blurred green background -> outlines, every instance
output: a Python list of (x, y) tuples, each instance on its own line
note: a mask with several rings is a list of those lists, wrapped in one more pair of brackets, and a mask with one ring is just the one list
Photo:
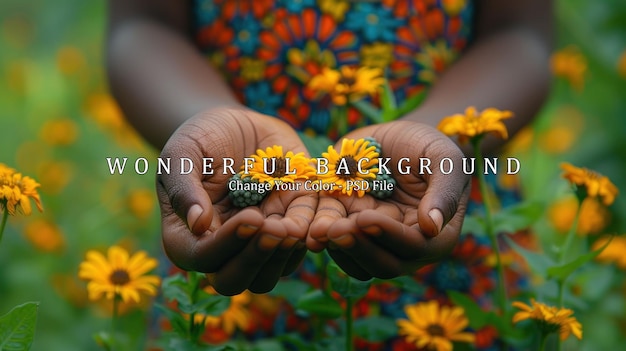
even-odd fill
[[(40, 301), (39, 317), (33, 350), (84, 350), (97, 349), (91, 335), (108, 327), (108, 306), (87, 301), (85, 284), (77, 278), (78, 266), (89, 248), (103, 249), (117, 242), (132, 250), (144, 249), (156, 256), (161, 255), (158, 213), (151, 172), (143, 176), (133, 172), (112, 176), (108, 172), (105, 157), (146, 157), (153, 162), (158, 155), (131, 130), (107, 90), (103, 61), (106, 2), (73, 0), (37, 1), (2, 0), (0, 7), (0, 161), (39, 181), (44, 212), (10, 218), (8, 228), (0, 247), (0, 314), (25, 301)], [(522, 159), (522, 187), (527, 197), (549, 203), (554, 202), (565, 190), (558, 165), (562, 160), (606, 174), (626, 194), (626, 9), (626, 1), (561, 0), (556, 2), (557, 26), (556, 51), (565, 48), (579, 54), (579, 67), (584, 67), (582, 87), (557, 75), (551, 96), (533, 126), (515, 141), (512, 153)], [(603, 284), (604, 288), (587, 297), (588, 304), (579, 306), (577, 313), (585, 329), (584, 341), (573, 344), (581, 350), (611, 350), (625, 342), (626, 289), (623, 271), (611, 266), (609, 274), (593, 275), (584, 283), (591, 286)], [(622, 194), (610, 209), (612, 221), (605, 233), (626, 234), (626, 200)], [(126, 322), (140, 342), (145, 335), (145, 313), (132, 312)], [(537, 230), (549, 225), (547, 214)]]

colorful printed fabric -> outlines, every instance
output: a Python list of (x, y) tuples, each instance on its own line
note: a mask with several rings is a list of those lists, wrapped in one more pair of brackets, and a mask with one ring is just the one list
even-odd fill
[[(373, 1), (343, 0), (213, 0), (196, 0), (195, 5), (196, 41), (201, 50), (207, 54), (209, 60), (223, 75), (241, 101), (259, 112), (282, 118), (299, 131), (326, 136), (336, 140), (339, 136), (330, 114), (332, 102), (316, 94), (306, 87), (311, 78), (326, 68), (337, 69), (343, 66), (357, 67), (364, 66), (383, 69), (398, 101), (403, 101), (430, 86), (441, 72), (452, 63), (466, 45), (471, 34), (472, 4), (465, 0), (377, 0)], [(350, 113), (350, 129), (365, 125), (371, 122), (357, 113)]]
[[(398, 101), (404, 101), (428, 88), (436, 79), (458, 56), (470, 39), (473, 10), (472, 3), (465, 0), (230, 0), (195, 0), (196, 42), (209, 60), (222, 74), (242, 102), (259, 112), (281, 118), (300, 131), (336, 139), (340, 136), (331, 116), (332, 100), (321, 98), (307, 87), (310, 80), (326, 68), (338, 69), (345, 66), (355, 68), (363, 66), (382, 69)], [(405, 317), (403, 307), (408, 304), (432, 299), (449, 304), (446, 291), (453, 290), (467, 294), (486, 308), (492, 306), (495, 287), (494, 255), (483, 233), (463, 236), (449, 257), (439, 263), (427, 266), (414, 273), (417, 289), (403, 290), (392, 284), (374, 284), (364, 298), (355, 304), (356, 317), (379, 315), (396, 319)], [(306, 337), (314, 333), (310, 321), (298, 315), (290, 304), (267, 295), (254, 295), (248, 305), (249, 323), (233, 335), (219, 328), (209, 328), (204, 338), (215, 343), (238, 337), (253, 339), (272, 337), (294, 332)], [(504, 249), (509, 294), (522, 290), (526, 284), (526, 278), (512, 253)], [(358, 350), (416, 350), (415, 346), (397, 337), (377, 344), (357, 339)], [(291, 277), (317, 287), (322, 285), (318, 267), (308, 256), (298, 271)], [(476, 350), (489, 350), (498, 347), (497, 330), (488, 326), (476, 332)], [(354, 110), (348, 113), (349, 130), (371, 123)], [(498, 190), (498, 198), (506, 200), (502, 207), (518, 200), (514, 191)], [(473, 192), (468, 212), (480, 211), (482, 207), (479, 193)]]

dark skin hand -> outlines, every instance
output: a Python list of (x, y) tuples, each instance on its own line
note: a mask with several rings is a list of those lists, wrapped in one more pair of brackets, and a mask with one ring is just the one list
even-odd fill
[[(241, 161), (232, 167), (236, 172), (240, 169), (243, 158), (255, 153), (257, 149), (279, 144), (287, 150), (298, 152), (306, 150), (295, 132), (285, 123), (275, 118), (259, 114), (243, 108), (230, 108), (203, 112), (184, 123), (163, 148), (161, 157), (176, 160), (182, 155), (190, 158), (195, 166), (192, 174), (180, 175), (178, 162), (172, 162), (173, 168), (170, 173), (157, 176), (157, 191), (161, 206), (163, 242), (167, 255), (179, 266), (186, 269), (209, 273), (208, 278), (217, 291), (226, 295), (236, 294), (246, 289), (256, 292), (266, 292), (272, 289), (280, 277), (293, 271), (306, 252), (305, 241), (309, 225), (313, 218), (318, 199), (316, 193), (302, 191), (272, 191), (260, 205), (241, 209), (231, 205), (226, 185), (232, 173), (224, 168), (223, 158), (231, 158)], [(213, 158), (212, 175), (202, 175), (203, 158)]]
[[(438, 260), (452, 248), (458, 236), (467, 200), (467, 176), (443, 176), (397, 175), (398, 188), (391, 200), (375, 200), (369, 196), (338, 199), (324, 195), (291, 192), (271, 194), (260, 206), (243, 210), (231, 208), (226, 198), (226, 177), (219, 174), (218, 168), (212, 177), (197, 173), (181, 176), (174, 170), (156, 180), (161, 205), (164, 248), (173, 262), (181, 268), (208, 272), (216, 291), (230, 295), (249, 289), (256, 292), (270, 291), (280, 276), (293, 270), (304, 254), (303, 240), (310, 249), (317, 251), (327, 248), (335, 260), (351, 275), (363, 279), (374, 276), (388, 278), (409, 272), (416, 267)], [(202, 157), (240, 159), (275, 143), (295, 152), (305, 150), (295, 132), (283, 122), (250, 111), (239, 104), (227, 85), (193, 44), (190, 34), (190, 2), (159, 0), (111, 0), (107, 60), (111, 89), (132, 125), (167, 158), (191, 157), (198, 166)], [(511, 134), (529, 121), (538, 109), (548, 89), (548, 57), (550, 50), (551, 3), (547, 1), (484, 0), (477, 2), (475, 43), (441, 77), (422, 106), (399, 121), (354, 131), (348, 137), (374, 136), (380, 140), (384, 151), (394, 157), (427, 158), (460, 157), (459, 148), (435, 130), (422, 124), (436, 126), (443, 116), (461, 112), (469, 105), (513, 110), (517, 117), (506, 121)], [(492, 138), (486, 145), (488, 151), (496, 150), (502, 143)], [(421, 135), (425, 142), (416, 142), (414, 135)], [(430, 211), (435, 208), (441, 210), (441, 217)]]
[[(438, 165), (442, 158), (449, 157), (457, 165), (461, 164), (463, 154), (453, 142), (432, 128), (421, 124), (405, 121), (400, 121), (366, 127), (350, 133), (345, 137), (355, 139), (373, 136), (380, 143), (384, 158), (391, 158), (388, 167), (397, 183), (390, 199), (378, 200), (368, 194), (362, 197), (328, 194), (321, 193), (317, 212), (309, 231), (308, 247), (315, 251), (325, 247), (338, 265), (355, 278), (366, 280), (373, 277), (390, 278), (409, 273), (422, 266), (437, 261), (452, 249), (456, 242), (461, 229), (469, 194), (469, 176), (457, 171), (447, 175), (441, 173), (438, 166), (430, 167), (434, 174), (421, 174), (415, 155), (427, 155), (433, 165)], [(406, 157), (410, 158), (411, 172), (405, 175), (398, 173), (398, 160)]]

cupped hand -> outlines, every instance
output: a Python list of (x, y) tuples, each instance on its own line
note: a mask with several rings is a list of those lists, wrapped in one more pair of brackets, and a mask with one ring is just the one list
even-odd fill
[[(224, 166), (224, 159), (234, 159), (233, 170), (239, 172), (244, 157), (248, 157), (260, 149), (275, 145), (281, 145), (285, 151), (306, 152), (306, 149), (293, 129), (280, 120), (242, 108), (226, 108), (203, 112), (193, 117), (178, 128), (164, 147), (160, 156), (163, 160), (171, 157), (171, 169), (169, 173), (157, 175), (157, 192), (160, 203), (162, 223), (162, 235), (164, 248), (171, 261), (183, 269), (205, 272), (214, 288), (221, 294), (232, 295), (248, 289), (254, 292), (265, 292), (272, 289), (280, 277), (293, 271), (306, 252), (305, 240), (310, 223), (314, 217), (318, 197), (316, 193), (301, 191), (273, 191), (257, 206), (240, 209), (233, 206), (228, 196), (227, 182), (232, 175)], [(184, 157), (189, 158), (194, 165), (192, 173), (181, 175), (180, 160)], [(213, 174), (203, 174), (205, 162), (209, 163), (208, 158), (212, 158), (211, 167)]]
[[(357, 279), (366, 280), (373, 277), (390, 278), (409, 273), (422, 266), (439, 260), (454, 247), (461, 229), (469, 195), (470, 177), (462, 172), (462, 152), (450, 139), (431, 127), (420, 123), (405, 121), (397, 121), (389, 123), (361, 128), (344, 137), (352, 139), (373, 137), (381, 144), (382, 156), (392, 158), (387, 165), (397, 183), (391, 197), (381, 201), (367, 194), (363, 197), (340, 195), (336, 193), (320, 193), (318, 208), (307, 238), (307, 245), (311, 250), (319, 251), (325, 248), (340, 267)], [(450, 158), (455, 166), (453, 173), (443, 174), (438, 166), (443, 158)], [(420, 158), (429, 159), (431, 173), (420, 174)], [(400, 174), (397, 166), (400, 158), (408, 158), (407, 162), (401, 163), (402, 168), (410, 164), (410, 174)]]

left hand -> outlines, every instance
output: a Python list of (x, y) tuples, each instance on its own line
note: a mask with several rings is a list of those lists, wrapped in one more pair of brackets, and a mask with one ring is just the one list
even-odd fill
[[(384, 200), (379, 200), (367, 194), (362, 197), (321, 193), (315, 218), (311, 224), (307, 238), (307, 247), (315, 252), (326, 248), (331, 256), (346, 273), (360, 280), (367, 280), (373, 277), (387, 279), (412, 272), (422, 266), (439, 260), (453, 248), (460, 233), (469, 195), (470, 177), (461, 171), (463, 153), (449, 138), (433, 128), (420, 123), (405, 121), (396, 121), (389, 123), (361, 128), (348, 134), (344, 138), (357, 139), (372, 136), (381, 144), (383, 156), (391, 158), (388, 165), (397, 183), (392, 196)], [(456, 170), (449, 174), (440, 173), (439, 164), (442, 158), (451, 158)], [(411, 173), (404, 175), (400, 174), (396, 166), (399, 158), (410, 158)], [(419, 157), (430, 159), (432, 174), (420, 174)]]

